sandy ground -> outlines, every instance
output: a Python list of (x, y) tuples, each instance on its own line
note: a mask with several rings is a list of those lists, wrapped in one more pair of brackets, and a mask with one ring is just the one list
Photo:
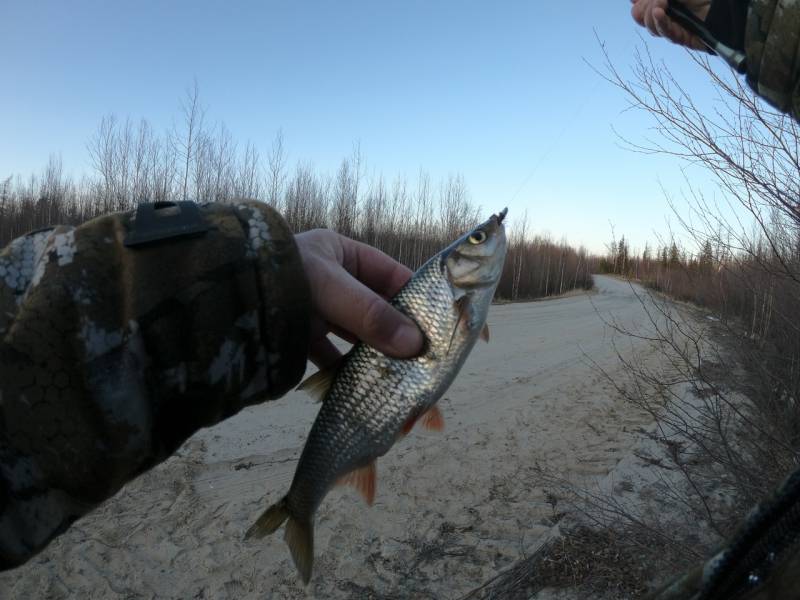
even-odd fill
[[(315, 576), (307, 588), (301, 586), (281, 535), (258, 542), (243, 542), (244, 532), (263, 509), (285, 493), (318, 405), (297, 392), (275, 402), (248, 409), (226, 422), (195, 434), (172, 459), (128, 485), (113, 499), (83, 519), (26, 566), (0, 576), (0, 598), (233, 598), (376, 597), (459, 598), (536, 549), (551, 529), (552, 508), (536, 474), (536, 465), (557, 470), (573, 480), (602, 481), (637, 444), (637, 430), (650, 422), (622, 402), (591, 364), (592, 360), (612, 374), (619, 367), (610, 330), (602, 320), (612, 318), (629, 325), (645, 325), (646, 318), (628, 283), (596, 276), (597, 292), (541, 302), (493, 306), (489, 317), (492, 343), (478, 345), (441, 404), (447, 430), (439, 434), (415, 431), (378, 462), (378, 495), (374, 507), (367, 508), (354, 491), (340, 487), (330, 493), (317, 515)], [(618, 338), (616, 347), (623, 353), (648, 353), (647, 346)]]

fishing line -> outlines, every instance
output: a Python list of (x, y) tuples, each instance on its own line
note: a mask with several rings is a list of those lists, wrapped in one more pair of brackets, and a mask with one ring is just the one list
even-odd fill
[[(512, 197), (509, 203), (513, 202), (519, 195), (538, 171), (541, 166), (549, 156), (558, 146), (563, 136), (567, 133), (583, 110), (589, 100), (594, 98), (594, 93), (604, 81), (601, 77), (597, 79), (589, 92), (583, 94), (583, 100), (576, 108), (568, 122), (564, 126), (557, 137), (539, 158), (531, 171), (523, 180)], [(625, 55), (629, 54), (632, 48), (636, 47), (636, 41), (630, 40), (625, 49)], [(605, 48), (605, 44), (600, 38), (595, 29), (595, 37), (601, 48)], [(583, 61), (593, 69), (594, 69), (585, 57)]]
[(574, 124), (578, 117), (582, 112), (590, 98), (594, 98), (594, 93), (602, 81), (597, 81), (592, 88), (590, 93), (584, 94), (583, 100), (572, 113), (567, 122), (549, 146), (540, 156), (533, 168), (519, 186), (509, 202), (512, 203), (519, 195), (538, 171), (541, 166), (546, 160), (555, 150), (564, 136)]

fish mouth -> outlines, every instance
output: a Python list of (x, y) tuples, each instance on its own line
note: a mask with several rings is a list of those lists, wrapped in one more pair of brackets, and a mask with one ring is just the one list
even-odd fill
[(506, 208), (505, 208), (501, 211), (498, 214), (494, 215), (497, 225), (501, 225), (507, 214), (508, 210), (507, 206)]

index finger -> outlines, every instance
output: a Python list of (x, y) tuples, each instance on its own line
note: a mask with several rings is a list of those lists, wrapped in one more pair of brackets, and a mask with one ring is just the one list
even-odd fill
[(685, 46), (692, 49), (699, 50), (705, 50), (705, 47), (698, 37), (693, 34), (669, 16), (666, 10), (666, 2), (664, 7), (658, 6), (653, 9), (653, 17), (659, 34), (676, 44)]
[(377, 293), (389, 298), (393, 297), (407, 282), (413, 274), (411, 270), (376, 248), (347, 238), (342, 238), (342, 244), (344, 253), (343, 264), (344, 268), (365, 285)]
[(424, 342), (423, 335), (414, 321), (391, 305), (379, 295), (345, 271), (340, 265), (336, 264), (336, 268), (329, 272), (323, 285), (316, 292), (320, 296), (315, 302), (321, 316), (334, 327), (350, 333), (374, 348), (388, 355), (400, 358), (407, 358), (419, 354)]

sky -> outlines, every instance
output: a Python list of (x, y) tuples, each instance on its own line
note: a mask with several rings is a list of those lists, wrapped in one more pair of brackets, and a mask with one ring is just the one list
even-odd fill
[(0, 178), (41, 172), (51, 154), (60, 155), (66, 171), (77, 177), (91, 169), (86, 144), (105, 114), (149, 120), (159, 131), (168, 128), (178, 116), (180, 98), (196, 79), (208, 122), (223, 122), (240, 144), (251, 140), (265, 155), (277, 131), (282, 131), (291, 164), (299, 160), (331, 173), (358, 143), (369, 173), (382, 173), (390, 180), (402, 173), (413, 181), (421, 168), (435, 180), (461, 173), (475, 202), (489, 213), (508, 205), (512, 222), (526, 212), (531, 229), (601, 253), (614, 234), (641, 248), (676, 224), (664, 194), (680, 199), (690, 185), (716, 193), (703, 173), (686, 172), (674, 157), (641, 155), (623, 147), (619, 135), (637, 143), (652, 135), (650, 116), (629, 109), (624, 95), (594, 71), (603, 67), (601, 41), (620, 72), (629, 72), (635, 49), (647, 43), (655, 59), (664, 61), (698, 104), (714, 102), (710, 82), (683, 50), (651, 37), (631, 20), (629, 0), (581, 2), (501, 2), (392, 0), (332, 1), (83, 1), (0, 0)]

